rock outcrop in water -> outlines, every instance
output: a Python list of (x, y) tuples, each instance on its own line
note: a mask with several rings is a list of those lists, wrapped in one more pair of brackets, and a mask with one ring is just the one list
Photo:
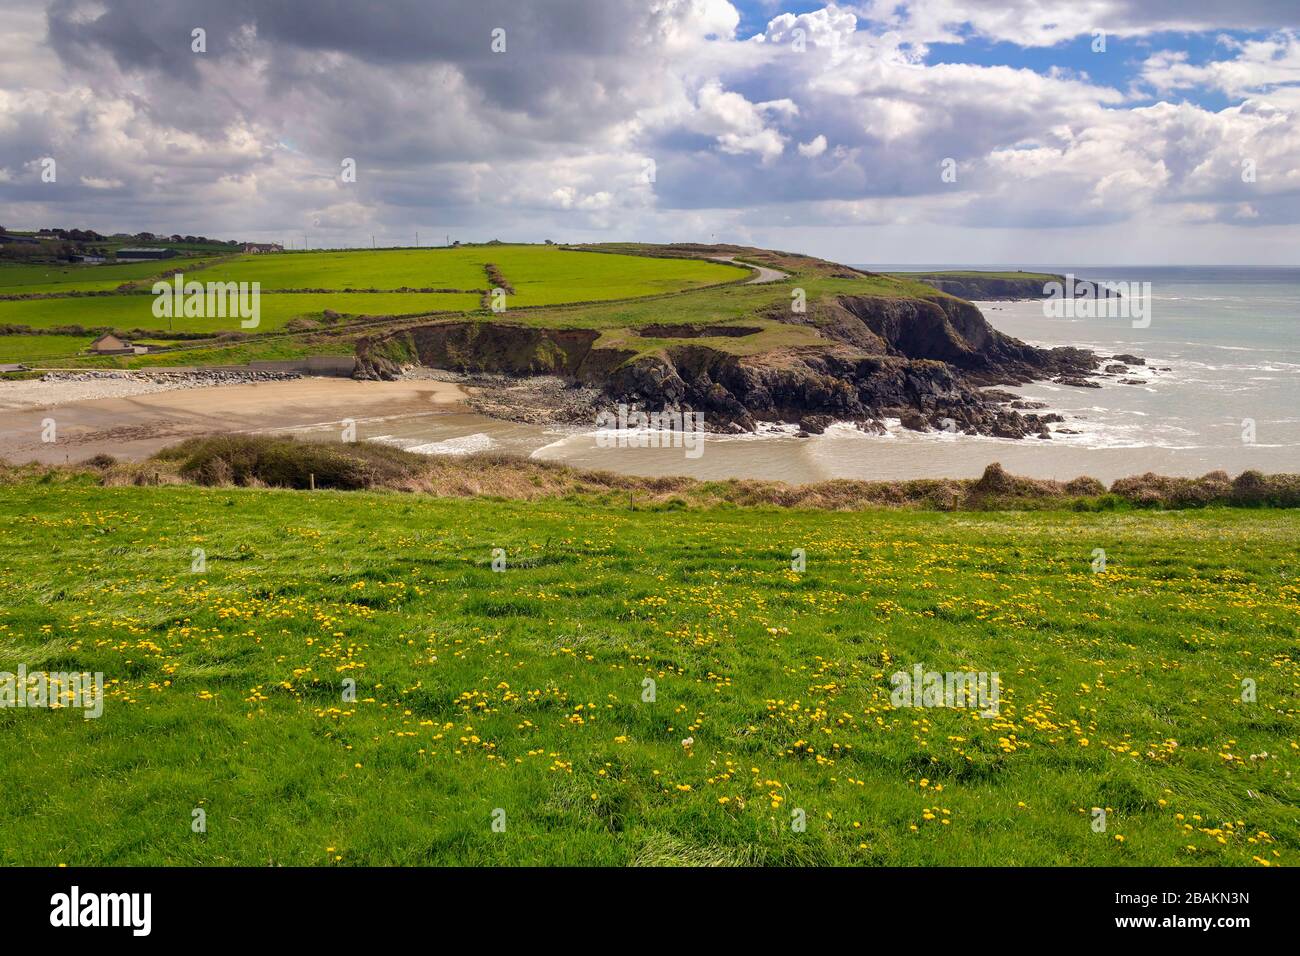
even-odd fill
[[(1064, 285), (1067, 277), (1057, 274), (1042, 274), (1032, 273), (1003, 275), (995, 274), (980, 275), (961, 272), (941, 273), (898, 274), (900, 278), (907, 278), (930, 286), (949, 295), (969, 300), (989, 301), (1042, 299), (1050, 297), (1049, 283), (1055, 282)], [(1082, 294), (1085, 286), (1100, 299), (1118, 295), (1096, 283), (1076, 279), (1073, 284), (1077, 294)]]

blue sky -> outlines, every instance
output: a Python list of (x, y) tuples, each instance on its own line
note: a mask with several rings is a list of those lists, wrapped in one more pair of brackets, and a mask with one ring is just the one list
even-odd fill
[[(982, 37), (969, 37), (960, 43), (936, 43), (929, 46), (925, 63), (969, 63), (987, 66), (1001, 65), (1029, 69), (1045, 74), (1055, 68), (1086, 75), (1093, 83), (1139, 94), (1134, 103), (1151, 103), (1161, 98), (1141, 83), (1141, 65), (1155, 49), (1175, 49), (1186, 53), (1190, 62), (1201, 64), (1213, 59), (1216, 52), (1223, 54), (1219, 34), (1160, 33), (1141, 38), (1107, 37), (1105, 53), (1094, 52), (1094, 37), (1083, 36), (1049, 47), (1022, 47), (1007, 41), (991, 41)], [(1203, 86), (1185, 90), (1180, 98), (1209, 109), (1222, 109), (1230, 104), (1231, 98)], [(1240, 31), (1228, 34), (1238, 39), (1248, 39), (1253, 35)], [(1253, 34), (1262, 39), (1268, 34)]]

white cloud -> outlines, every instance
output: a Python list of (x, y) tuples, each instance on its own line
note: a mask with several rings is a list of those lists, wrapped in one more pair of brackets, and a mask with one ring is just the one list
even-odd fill
[(835, 53), (852, 38), (856, 30), (857, 18), (853, 13), (831, 4), (824, 8), (807, 13), (797, 14), (783, 13), (770, 20), (764, 32), (753, 37), (754, 42), (819, 48)]
[(787, 98), (755, 104), (737, 92), (725, 90), (718, 80), (708, 81), (699, 91), (697, 109), (688, 126), (695, 131), (714, 136), (723, 152), (731, 154), (755, 153), (765, 162), (770, 162), (782, 154), (787, 139), (778, 130), (767, 125), (767, 116), (771, 114), (788, 117), (798, 113), (797, 105)]
[(969, 32), (985, 38), (1028, 46), (1051, 46), (1101, 30), (1112, 36), (1130, 37), (1162, 32), (1195, 32), (1218, 29), (1266, 29), (1286, 26), (1294, 21), (1294, 7), (1286, 0), (1235, 0), (1230, 6), (1218, 0), (999, 0), (987, 3), (969, 0), (864, 0), (852, 6), (862, 17), (875, 24), (898, 31), (907, 40), (922, 43), (962, 43)]
[[(998, 6), (942, 0), (848, 4), (797, 14), (777, 12), (757, 37), (737, 37), (739, 14), (727, 0), (578, 0), (543, 17), (531, 7), (481, 0), (452, 34), (422, 16), (430, 0), (393, 0), (393, 19), (345, 16), (329, 6), (309, 5), (314, 30), (304, 31), (297, 0), (284, 0), (252, 22), (240, 4), (213, 8), (207, 57), (166, 46), (199, 0), (146, 8), (143, 0), (108, 0), (44, 35), (43, 3), (15, 0), (20, 5), (0, 49), (0, 215), (5, 225), (67, 225), (269, 238), (309, 230), (339, 242), (426, 229), (471, 238), (739, 238), (802, 228), (809, 243), (836, 243), (854, 227), (1014, 230), (1032, 252), (1052, 229), (1089, 230), (1124, 223), (1178, 223), (1185, 242), (1247, 230), (1300, 221), (1300, 87), (1300, 48), (1295, 29), (1221, 43), (1208, 61), (1194, 63), (1178, 49), (1153, 51), (1140, 66), (1138, 85), (1169, 98), (1209, 87), (1237, 101), (1221, 110), (1184, 102), (1134, 106), (1134, 97), (1072, 71), (927, 61), (925, 43), (977, 34), (1038, 46), (1089, 32), (1100, 17), (1112, 33), (1142, 34), (1172, 23), (1218, 22), (1204, 3), (1016, 0)], [(498, 58), (464, 37), (501, 17), (509, 18), (509, 53)], [(40, 184), (36, 159), (59, 157), (58, 186)], [(1268, 20), (1267, 4), (1242, 1), (1230, 16)], [(339, 160), (357, 158), (357, 183), (339, 182)], [(958, 182), (942, 182), (939, 163), (948, 156), (957, 160)], [(1241, 179), (1244, 158), (1258, 169), (1253, 183)], [(804, 32), (806, 52), (793, 50), (796, 29)]]
[(1226, 41), (1224, 45), (1236, 54), (1231, 59), (1214, 61), (1199, 65), (1189, 64), (1186, 52), (1165, 50), (1153, 54), (1143, 62), (1141, 77), (1161, 93), (1204, 87), (1218, 90), (1235, 97), (1266, 91), (1279, 85), (1300, 85), (1300, 35), (1293, 31), (1281, 31), (1264, 40)]
[(799, 154), (805, 157), (812, 158), (819, 156), (826, 151), (827, 145), (826, 136), (819, 134), (807, 143), (800, 143), (797, 147)]

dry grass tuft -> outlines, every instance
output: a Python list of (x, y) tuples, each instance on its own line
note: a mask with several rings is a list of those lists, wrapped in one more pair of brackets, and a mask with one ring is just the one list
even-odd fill
[(1250, 507), (1300, 507), (1300, 476), (1246, 471), (1234, 479), (1220, 470), (1194, 479), (1147, 474), (1116, 480), (1109, 489), (1089, 476), (1062, 482), (1013, 476), (995, 462), (977, 479), (919, 479), (893, 482), (837, 479), (801, 485), (759, 480), (702, 481), (684, 476), (644, 477), (575, 469), (566, 465), (492, 452), (463, 456), (428, 457), (385, 446), (363, 443), (345, 445), (308, 442), (289, 437), (227, 435), (189, 440), (163, 450), (145, 462), (120, 463), (105, 455), (72, 466), (0, 466), (0, 485), (26, 480), (59, 483), (89, 477), (106, 486), (177, 484), (282, 488), (383, 489), (445, 497), (533, 500), (576, 498), (640, 508), (716, 507), (721, 506), (851, 510), (878, 506), (946, 511), (1071, 509), (1096, 510), (1119, 507), (1190, 508), (1212, 505)]

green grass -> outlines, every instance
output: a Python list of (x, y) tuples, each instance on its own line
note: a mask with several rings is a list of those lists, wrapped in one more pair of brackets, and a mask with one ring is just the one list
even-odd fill
[(92, 340), (93, 336), (61, 335), (0, 335), (0, 363), (23, 363), (75, 356), (87, 347)]
[(123, 283), (141, 281), (175, 268), (194, 267), (212, 258), (178, 257), (173, 259), (144, 262), (94, 265), (82, 264), (0, 264), (0, 295), (81, 291), (106, 291), (115, 289)]
[[(1082, 514), (819, 513), (760, 509), (633, 511), (589, 501), (448, 501), (395, 494), (101, 487), (84, 478), (0, 486), (0, 669), (101, 670), (111, 683), (101, 720), (66, 711), (0, 709), (1, 861), (7, 864), (935, 864), (1246, 865), (1299, 862), (1297, 723), (1300, 514), (1272, 511)], [(986, 720), (965, 709), (893, 709), (888, 676), (919, 662), (934, 670), (999, 671), (1001, 716)], [(1110, 807), (1106, 833), (1091, 831), (1091, 807)], [(1241, 680), (1257, 680), (1258, 702), (1241, 703)], [(1107, 572), (1090, 573), (1094, 547), (1107, 549)], [(790, 571), (791, 549), (807, 549), (807, 571)], [(194, 547), (207, 551), (206, 573), (190, 573)], [(193, 809), (206, 810), (207, 833), (191, 832)], [(506, 571), (491, 571), (492, 548), (505, 548)], [(506, 832), (491, 830), (494, 809), (505, 810)], [(356, 680), (356, 701), (341, 698), (343, 680)], [(806, 813), (806, 832), (791, 829), (793, 810)], [(642, 701), (645, 680), (655, 681), (655, 701)]]
[(259, 281), (264, 290), (314, 288), (338, 289), (351, 288), (395, 289), (400, 287), (478, 290), (487, 288), (481, 257), (470, 256), (456, 249), (444, 251), (409, 249), (372, 251), (359, 250), (243, 255), (204, 272), (203, 281)]
[[(277, 331), (294, 317), (316, 317), (326, 309), (348, 314), (403, 315), (443, 311), (480, 311), (483, 297), (477, 292), (448, 293), (348, 292), (344, 289), (425, 288), (483, 290), (489, 285), (484, 264), (494, 263), (517, 292), (506, 299), (507, 310), (523, 321), (532, 321), (522, 307), (652, 296), (744, 279), (745, 270), (714, 262), (566, 251), (556, 247), (503, 245), (453, 248), (246, 255), (218, 262), (191, 275), (196, 282), (260, 282), (262, 320), (256, 332)], [(0, 324), (24, 325), (35, 329), (77, 325), (87, 328), (215, 333), (241, 330), (237, 318), (157, 318), (152, 314), (153, 297), (144, 292), (132, 295), (0, 301)], [(123, 281), (145, 279), (188, 260), (170, 260), (164, 265), (46, 267), (30, 266), (0, 267), (0, 292), (62, 291), (116, 288)], [(277, 290), (334, 289), (341, 291), (301, 293)], [(189, 365), (193, 359), (174, 357), (173, 361)], [(112, 275), (97, 281), (82, 277)], [(0, 336), (0, 351), (8, 347)]]
[[(147, 294), (102, 297), (0, 301), (0, 324), (13, 324), (39, 328), (79, 325), (86, 328), (108, 327), (127, 331), (139, 328), (158, 332), (175, 331), (220, 333), (241, 330), (239, 318), (199, 317), (160, 318), (153, 315), (154, 296)], [(255, 331), (264, 332), (277, 330), (296, 317), (314, 317), (327, 308), (342, 313), (381, 315), (412, 314), (439, 311), (461, 311), (479, 308), (480, 296), (468, 294), (377, 293), (318, 293), (300, 294), (263, 292), (260, 297), (260, 322)]]
[(369, 289), (424, 288), (483, 290), (489, 287), (484, 265), (494, 263), (519, 294), (511, 298), (510, 305), (539, 305), (588, 300), (641, 296), (724, 282), (745, 276), (743, 271), (723, 264), (688, 260), (670, 260), (566, 251), (556, 247), (524, 245), (501, 245), (450, 248), (298, 253), (243, 256), (205, 271), (203, 281), (260, 281), (264, 291), (289, 288)]
[(354, 342), (349, 338), (331, 335), (310, 334), (301, 336), (254, 336), (241, 340), (209, 344), (196, 348), (132, 356), (113, 356), (81, 357), (73, 361), (44, 362), (37, 364), (112, 369), (160, 369), (170, 367), (245, 365), (254, 360), (285, 360), (302, 358), (309, 355), (354, 354)]
[[(793, 288), (803, 289), (810, 304), (824, 297), (846, 294), (908, 297), (941, 295), (932, 288), (913, 281), (883, 276), (839, 280), (810, 273), (772, 284), (726, 284), (656, 295), (655, 277), (642, 270), (666, 267), (677, 271), (673, 284), (689, 283), (697, 268), (722, 270), (730, 276), (745, 277), (742, 271), (722, 264), (685, 259), (660, 259), (641, 256), (570, 252), (550, 247), (491, 246), (449, 250), (408, 250), (412, 256), (468, 253), (515, 266), (517, 280), (504, 264), (501, 269), (520, 293), (507, 298), (507, 310), (500, 315), (481, 309), (478, 296), (382, 293), (264, 294), (262, 332), (279, 330), (297, 311), (328, 308), (376, 313), (421, 312), (421, 305), (449, 309), (477, 309), (466, 316), (478, 321), (504, 320), (546, 327), (589, 328), (609, 331), (601, 346), (615, 343), (641, 353), (663, 347), (669, 342), (636, 336), (628, 330), (649, 324), (745, 324), (761, 328), (760, 334), (741, 338), (691, 339), (735, 354), (753, 354), (772, 349), (818, 343), (814, 329), (755, 317), (772, 309), (788, 308)], [(120, 296), (103, 299), (0, 303), (0, 320), (50, 327), (73, 323), (87, 325), (97, 319), (124, 329), (133, 329), (141, 321), (167, 326), (135, 303), (127, 315)], [(598, 263), (613, 273), (591, 272), (607, 295), (624, 294), (640, 296), (612, 301), (576, 301), (529, 306), (530, 300), (545, 294), (530, 276), (539, 261), (556, 268), (552, 290), (563, 290), (564, 297), (577, 300), (599, 294), (578, 286), (579, 278), (565, 271), (571, 262)], [(196, 343), (194, 348), (146, 358), (79, 360), (79, 364), (125, 366), (215, 364), (216, 354), (208, 344)], [(391, 252), (363, 253), (301, 254), (246, 257), (255, 266), (266, 266), (274, 260), (329, 255), (365, 261), (371, 255), (386, 256)], [(216, 320), (181, 320), (175, 327), (193, 331), (232, 331), (236, 326)], [(202, 271), (202, 281), (227, 279), (223, 265)], [(308, 354), (317, 336), (301, 336), (295, 354)], [(240, 352), (255, 358), (265, 358), (256, 345), (243, 345)], [(345, 335), (375, 334), (374, 328), (351, 332), (335, 329)], [(80, 312), (77, 303), (94, 303), (95, 312)], [(279, 355), (288, 346), (279, 342), (267, 348)], [(220, 364), (230, 358), (223, 346)], [(350, 351), (333, 339), (337, 351)], [(398, 303), (404, 295), (415, 298)]]
[(749, 271), (722, 263), (683, 259), (658, 259), (649, 257), (561, 251), (543, 247), (512, 247), (504, 251), (490, 248), (486, 250), (516, 290), (516, 295), (509, 300), (511, 305), (533, 306), (562, 304), (566, 302), (623, 299), (666, 293), (743, 279)]

